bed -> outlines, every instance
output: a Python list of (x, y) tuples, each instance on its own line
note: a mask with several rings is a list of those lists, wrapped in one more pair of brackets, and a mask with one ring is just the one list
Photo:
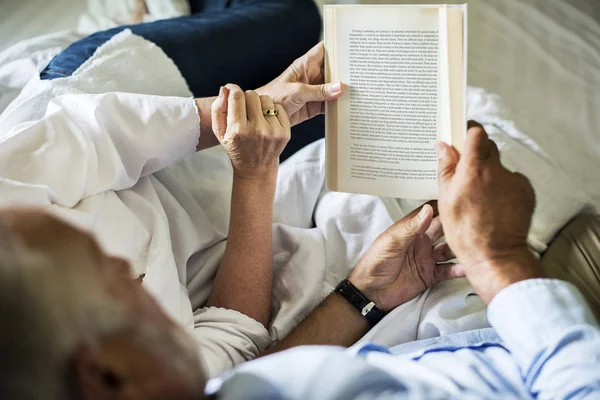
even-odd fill
[[(545, 221), (556, 226), (547, 230), (552, 238), (563, 229), (550, 244), (543, 259), (552, 275), (577, 282), (600, 316), (600, 223), (596, 215), (600, 202), (600, 107), (600, 5), (594, 0), (470, 0), (469, 5), (469, 53), (468, 78), (470, 86), (482, 88), (502, 99), (502, 116), (528, 135), (513, 135), (514, 144), (530, 149), (543, 163), (551, 166), (554, 175), (546, 176), (544, 184), (550, 187), (554, 182), (568, 181), (568, 189), (558, 184), (550, 197), (544, 200)], [(0, 46), (6, 46), (16, 39), (39, 35), (45, 35), (13, 47), (0, 54), (0, 112), (16, 97), (29, 78), (48, 62), (52, 56), (83, 34), (77, 32), (75, 15), (84, 11), (84, 0), (74, 4), (65, 0), (54, 2), (52, 7), (38, 7), (42, 0), (29, 2), (0, 3), (0, 37), (12, 39), (0, 42)], [(409, 3), (415, 0), (391, 1), (362, 1), (366, 3)], [(521, 160), (513, 158), (508, 161), (517, 169)], [(570, 222), (574, 210), (583, 215)], [(68, 30), (51, 36), (49, 30)], [(495, 102), (480, 107), (498, 107)], [(575, 271), (569, 268), (574, 263), (578, 267)], [(421, 2), (435, 3), (440, 1), (428, 0)]]
[[(469, 84), (499, 95), (514, 121), (536, 142), (541, 153), (578, 184), (595, 203), (600, 205), (600, 182), (596, 175), (600, 162), (600, 4), (593, 0), (470, 0), (469, 5)], [(73, 1), (61, 0), (53, 2), (53, 7), (42, 7), (42, 0), (33, 0), (26, 2), (0, 2), (0, 50), (19, 40), (58, 31), (76, 31), (78, 16), (85, 11), (86, 0)], [(363, 1), (363, 3), (409, 3), (415, 0)], [(440, 0), (422, 0), (418, 2), (436, 3)], [(94, 0), (89, 4), (112, 2)], [(319, 4), (335, 2), (318, 0)], [(338, 2), (355, 3), (360, 2), (347, 0)], [(60, 48), (56, 40), (52, 45)]]

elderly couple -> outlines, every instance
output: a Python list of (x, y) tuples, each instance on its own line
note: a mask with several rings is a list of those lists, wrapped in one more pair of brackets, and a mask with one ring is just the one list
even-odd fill
[[(190, 16), (97, 33), (76, 43), (57, 56), (0, 117), (0, 374), (0, 399), (179, 399), (554, 398), (597, 398), (600, 394), (600, 328), (578, 289), (567, 283), (546, 278), (538, 260), (529, 252), (526, 240), (536, 199), (527, 179), (502, 167), (497, 148), (480, 125), (471, 122), (462, 154), (446, 144), (438, 143), (440, 200), (416, 209), (381, 233), (341, 284), (284, 337), (273, 344), (268, 333), (273, 312), (274, 242), (285, 241), (286, 232), (274, 228), (274, 204), (280, 156), (286, 147), (292, 153), (322, 134), (306, 121), (322, 113), (325, 101), (333, 101), (343, 93), (342, 84), (323, 84), (323, 47), (319, 43), (269, 83), (269, 76), (317, 40), (320, 20), (310, 0), (266, 1), (210, 2), (212, 10)], [(489, 327), (390, 348), (364, 343), (348, 349), (386, 314), (440, 281), (465, 276), (488, 309)], [(209, 179), (220, 159), (209, 154), (193, 164), (180, 159), (218, 144), (227, 151), (232, 169), (230, 205), (213, 196), (226, 183)], [(192, 91), (194, 98), (169, 96), (176, 85)], [(230, 209), (225, 225), (213, 217), (225, 208)], [(166, 74), (174, 65), (184, 79)], [(205, 177), (201, 190), (192, 184), (199, 176)], [(295, 265), (301, 271), (315, 266)], [(456, 257), (460, 264), (444, 263)], [(446, 242), (434, 245), (445, 234)], [(278, 115), (264, 115), (274, 108)]]

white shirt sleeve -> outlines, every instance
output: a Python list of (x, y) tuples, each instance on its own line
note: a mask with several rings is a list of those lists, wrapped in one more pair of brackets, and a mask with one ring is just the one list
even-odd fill
[(200, 356), (204, 363), (206, 373), (209, 378), (217, 377), (240, 363), (254, 359), (272, 343), (268, 332), (262, 324), (251, 318), (239, 312), (228, 309), (212, 307), (197, 310), (194, 314), (194, 336), (200, 347)]
[(131, 187), (142, 177), (164, 168), (182, 157), (195, 151), (199, 137), (199, 118), (194, 99), (121, 93), (109, 93), (98, 95), (63, 95), (52, 100), (49, 104), (44, 117), (40, 120), (21, 123), (7, 132), (0, 132), (0, 204), (11, 204), (11, 193), (15, 194), (13, 201), (22, 204), (24, 191), (36, 206), (54, 204), (65, 207), (73, 207), (83, 198), (109, 190), (119, 190)]

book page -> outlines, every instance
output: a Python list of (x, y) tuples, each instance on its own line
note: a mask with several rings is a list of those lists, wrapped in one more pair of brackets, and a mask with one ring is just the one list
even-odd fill
[(466, 6), (449, 6), (447, 9), (447, 37), (449, 85), (449, 99), (451, 119), (451, 137), (449, 142), (460, 152), (462, 149), (466, 134), (466, 123), (467, 119), (466, 108), (467, 57), (466, 51), (467, 45), (466, 22)]
[[(448, 115), (444, 115), (440, 102), (440, 79), (446, 75), (440, 73), (440, 68), (447, 68), (442, 61), (442, 35), (440, 31), (440, 7), (388, 6), (326, 7), (326, 43), (329, 65), (329, 79), (342, 81), (346, 86), (344, 95), (330, 111), (334, 114), (328, 116), (328, 145), (336, 146), (334, 151), (328, 150), (328, 162), (335, 162), (336, 166), (328, 169), (328, 186), (334, 190), (392, 197), (415, 198), (437, 198), (437, 165), (434, 143), (440, 137), (449, 137)], [(336, 133), (334, 140), (329, 140), (333, 129)], [(337, 176), (329, 181), (335, 171)], [(332, 116), (336, 122), (329, 121)]]

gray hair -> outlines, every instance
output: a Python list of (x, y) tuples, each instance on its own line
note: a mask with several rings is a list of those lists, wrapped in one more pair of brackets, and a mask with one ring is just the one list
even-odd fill
[(127, 329), (129, 323), (123, 308), (103, 292), (80, 268), (59, 268), (47, 257), (31, 252), (18, 239), (10, 237), (9, 230), (0, 223), (0, 319), (2, 326), (0, 330), (0, 375), (3, 379), (0, 389), (0, 398), (13, 399), (70, 399), (70, 391), (68, 386), (69, 360), (80, 345), (92, 345), (100, 338)]
[[(179, 345), (189, 349), (194, 343), (179, 336), (184, 334), (182, 330), (163, 331), (147, 326), (135, 326), (123, 305), (109, 296), (101, 286), (85, 273), (86, 269), (73, 266), (56, 265), (49, 257), (32, 252), (16, 239), (10, 237), (9, 230), (0, 222), (0, 376), (0, 399), (32, 399), (63, 400), (72, 398), (73, 392), (69, 386), (70, 362), (78, 347), (85, 345), (92, 346), (104, 338), (134, 329), (141, 343), (174, 368), (188, 381), (198, 385), (198, 376), (190, 374), (195, 357), (174, 360), (172, 350)], [(198, 351), (194, 347), (192, 354)]]

